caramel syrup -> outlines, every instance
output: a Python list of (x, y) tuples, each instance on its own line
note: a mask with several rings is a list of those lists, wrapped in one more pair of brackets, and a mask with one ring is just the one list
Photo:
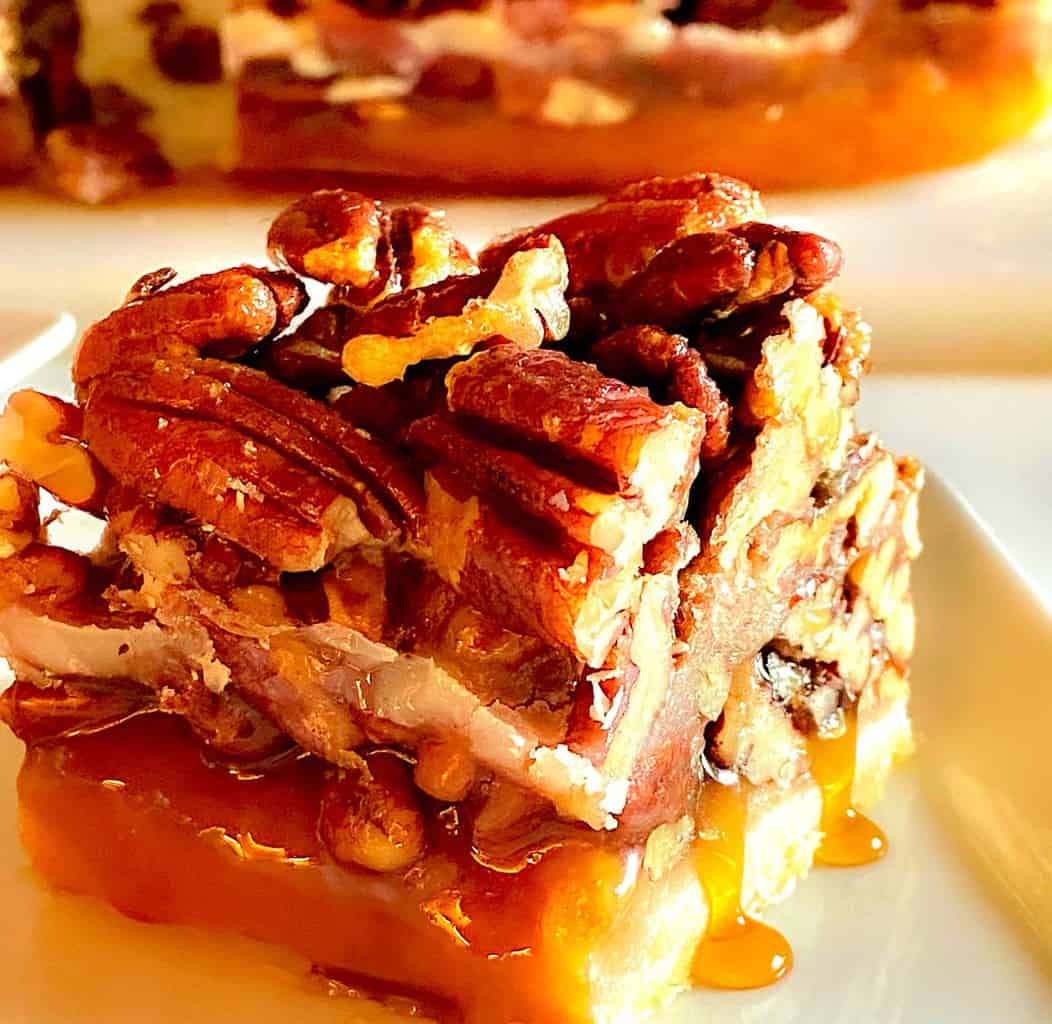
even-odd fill
[(869, 863), (882, 857), (887, 851), (887, 840), (881, 828), (852, 806), (851, 797), (856, 768), (857, 748), (857, 704), (852, 704), (845, 712), (845, 728), (840, 736), (832, 738), (813, 737), (809, 742), (812, 774), (821, 789), (823, 804), (821, 823), (823, 838), (815, 857), (816, 863), (830, 866), (847, 867)]
[(404, 1018), (419, 1018), (439, 1024), (463, 1024), (463, 1016), (456, 1004), (434, 993), (421, 989), (363, 975), (345, 969), (314, 965), (311, 969), (311, 977), (319, 981), (329, 995), (370, 1001), (385, 1007)]
[(697, 985), (727, 989), (750, 989), (770, 985), (787, 974), (793, 963), (792, 949), (787, 940), (775, 929), (746, 915), (741, 907), (745, 862), (746, 816), (747, 801), (739, 781), (730, 784), (708, 782), (703, 790), (701, 832), (694, 849), (695, 865), (709, 904), (709, 922), (707, 932), (696, 952), (691, 977)]

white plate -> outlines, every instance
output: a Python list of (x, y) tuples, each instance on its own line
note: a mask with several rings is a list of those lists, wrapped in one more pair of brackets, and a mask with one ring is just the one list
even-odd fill
[(75, 332), (75, 322), (72, 315), (19, 309), (0, 309), (0, 396), (7, 390), (12, 390), (71, 345)]
[[(1047, 1024), (1052, 1014), (1052, 763), (1044, 755), (1052, 732), (1052, 681), (1049, 677), (1052, 623), (959, 499), (935, 480), (925, 495), (922, 522), (927, 548), (916, 577), (921, 644), (916, 664), (914, 713), (920, 740), (917, 759), (896, 778), (877, 816), (891, 837), (891, 853), (878, 865), (852, 871), (818, 870), (772, 918), (794, 943), (797, 967), (785, 983), (754, 993), (695, 992), (681, 997), (655, 1024), (783, 1022), (857, 1024), (1005, 1021), (1014, 1024)], [(5, 732), (0, 738), (0, 897), (5, 926), (0, 931), (0, 1018), (7, 1024), (167, 1024), (227, 1024), (234, 1019), (262, 1024), (360, 1024), (397, 1019), (377, 1007), (326, 998), (305, 980), (305, 962), (255, 943), (190, 929), (136, 923), (103, 906), (49, 891), (33, 876), (16, 841), (13, 782), (21, 746)]]

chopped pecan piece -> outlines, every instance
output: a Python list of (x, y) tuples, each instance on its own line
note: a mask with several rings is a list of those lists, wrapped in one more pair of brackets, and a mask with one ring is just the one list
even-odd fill
[(836, 296), (827, 291), (819, 291), (808, 297), (808, 302), (822, 314), (826, 327), (825, 353), (827, 362), (836, 368), (843, 381), (845, 401), (852, 405), (858, 401), (861, 378), (870, 370), (871, 332), (869, 327), (857, 312), (844, 309)]
[(319, 832), (328, 849), (338, 861), (384, 873), (405, 870), (424, 855), (427, 845), (426, 825), (409, 767), (392, 753), (377, 753), (361, 761), (360, 766), (348, 769), (327, 785), (322, 797)]
[(478, 767), (467, 746), (462, 740), (452, 739), (424, 740), (417, 749), (417, 761), (414, 771), (414, 783), (424, 792), (436, 799), (448, 802), (461, 801), (467, 796), (474, 782)]
[[(209, 354), (235, 359), (287, 326), (306, 303), (306, 290), (292, 274), (245, 266), (198, 277), (183, 284), (158, 290), (155, 275), (146, 276), (145, 296), (135, 299), (88, 328), (81, 341), (73, 364), (73, 381), (81, 388), (100, 375), (159, 359), (179, 360)], [(132, 295), (141, 294), (142, 280), (133, 288)]]
[(68, 607), (79, 599), (87, 587), (90, 571), (90, 563), (86, 557), (63, 549), (33, 542), (17, 554), (0, 561), (0, 610), (16, 604), (22, 604), (47, 614), (56, 609)]
[(40, 530), (39, 507), (39, 493), (37, 487), (25, 478), (0, 468), (0, 560), (17, 554), (37, 538)]
[(22, 476), (44, 488), (65, 504), (92, 512), (101, 512), (103, 495), (110, 479), (82, 442), (82, 413), (80, 409), (59, 399), (28, 390), (12, 393), (0, 418), (0, 459)]
[[(758, 785), (773, 781), (788, 785), (806, 769), (806, 750), (803, 736), (797, 732), (783, 705), (790, 695), (810, 682), (811, 673), (803, 668), (760, 656), (744, 660), (734, 670), (728, 697), (717, 725), (710, 733), (707, 753), (713, 763), (742, 773), (749, 782)], [(766, 675), (768, 663), (783, 689), (777, 692)]]
[(700, 540), (694, 528), (688, 522), (679, 522), (658, 533), (644, 548), (644, 570), (649, 574), (676, 574), (691, 562), (700, 553)]
[[(495, 284), (484, 291), (479, 287), (488, 284), (485, 274), (467, 280), (474, 294), (453, 314), (436, 313), (420, 290), (397, 298), (420, 296), (415, 308), (403, 302), (397, 306), (378, 307), (373, 316), (390, 315), (393, 309), (411, 311), (415, 320), (406, 333), (369, 333), (365, 322), (354, 324), (343, 351), (343, 369), (353, 380), (376, 387), (402, 378), (410, 366), (424, 361), (470, 354), (481, 342), (498, 337), (522, 347), (535, 348), (547, 340), (561, 340), (569, 329), (570, 314), (563, 297), (568, 279), (565, 259), (560, 241), (552, 236), (516, 250), (502, 266)], [(448, 289), (437, 293), (444, 302), (452, 292)], [(451, 279), (432, 287), (441, 288), (459, 279)]]

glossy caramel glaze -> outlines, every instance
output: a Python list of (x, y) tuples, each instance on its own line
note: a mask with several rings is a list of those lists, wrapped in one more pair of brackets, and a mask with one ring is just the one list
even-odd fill
[(858, 866), (880, 859), (887, 851), (887, 840), (881, 828), (852, 806), (851, 799), (857, 760), (857, 703), (845, 710), (845, 727), (840, 735), (832, 738), (813, 737), (809, 742), (812, 774), (821, 789), (823, 801), (821, 826), (823, 838), (815, 857), (816, 863), (840, 867)]
[(149, 713), (98, 734), (31, 747), (19, 778), (22, 839), (35, 867), (55, 886), (105, 900), (133, 919), (229, 929), (290, 948), (344, 983), (353, 971), (355, 991), (413, 993), (429, 1005), (458, 1004), (468, 1024), (529, 1020), (538, 1024), (581, 1024), (591, 1020), (590, 955), (623, 908), (630, 851), (613, 849), (597, 834), (567, 827), (561, 834), (510, 836), (507, 847), (487, 854), (505, 870), (483, 868), (454, 807), (430, 804), (428, 853), (406, 872), (383, 874), (332, 864), (317, 836), (316, 825), (325, 769), (315, 758), (287, 758), (273, 765), (234, 771), (206, 764), (201, 747), (179, 719)]
[(747, 799), (741, 783), (723, 784), (712, 780), (703, 788), (700, 834), (695, 844), (694, 854), (698, 875), (709, 902), (709, 920), (706, 935), (696, 952), (692, 974), (694, 983), (708, 987), (731, 989), (750, 989), (769, 985), (788, 974), (793, 962), (792, 949), (785, 937), (771, 927), (746, 915), (742, 909), (747, 811)]

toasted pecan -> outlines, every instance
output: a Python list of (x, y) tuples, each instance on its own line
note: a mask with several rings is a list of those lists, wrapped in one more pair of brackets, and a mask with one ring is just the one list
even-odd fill
[[(157, 361), (149, 369), (112, 375), (96, 382), (85, 408), (85, 434), (93, 450), (118, 480), (148, 497), (194, 515), (275, 566), (292, 572), (319, 568), (338, 552), (372, 535), (386, 538), (411, 528), (422, 504), (417, 483), (394, 457), (316, 401), (264, 376), (260, 371), (212, 360), (198, 360), (194, 365)], [(127, 436), (136, 436), (137, 445), (127, 445)]]
[(150, 281), (145, 297), (137, 297), (87, 329), (79, 345), (73, 365), (73, 380), (80, 389), (97, 377), (139, 362), (150, 362), (156, 359), (188, 359), (202, 354), (221, 354), (229, 359), (241, 355), (286, 327), (306, 303), (306, 291), (298, 279), (288, 273), (244, 266), (198, 277), (180, 285), (157, 290)]
[(7, 558), (20, 552), (38, 537), (40, 528), (39, 505), (39, 491), (35, 484), (11, 471), (0, 468), (0, 559)]
[(517, 248), (500, 266), (475, 276), (450, 278), (435, 285), (406, 292), (382, 304), (351, 325), (342, 356), (344, 370), (353, 380), (376, 387), (403, 378), (409, 367), (425, 361), (467, 355), (486, 340), (500, 338), (526, 348), (536, 348), (546, 341), (565, 338), (570, 326), (570, 314), (564, 298), (568, 275), (562, 246), (555, 236), (542, 236)]
[(83, 421), (80, 408), (60, 399), (30, 390), (13, 392), (0, 416), (0, 461), (5, 462), (21, 476), (37, 484), (66, 504), (92, 512), (101, 512), (104, 495), (110, 481), (108, 476), (82, 441)]

